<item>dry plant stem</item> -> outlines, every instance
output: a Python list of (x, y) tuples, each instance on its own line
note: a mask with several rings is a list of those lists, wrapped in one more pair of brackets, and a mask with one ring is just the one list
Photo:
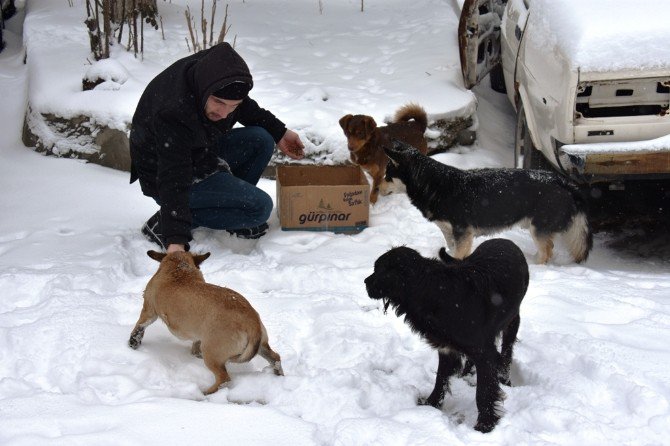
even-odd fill
[(227, 34), (230, 27), (227, 23), (228, 15), (228, 4), (226, 4), (225, 12), (224, 17), (223, 24), (218, 38), (217, 43), (221, 43), (225, 41), (225, 38)]
[(202, 0), (201, 3), (201, 26), (203, 42), (202, 45), (202, 49), (206, 49), (207, 47), (207, 22), (204, 15), (204, 0)]
[(118, 33), (117, 43), (121, 44), (122, 38), (123, 28), (125, 24), (126, 20), (125, 21), (126, 13), (126, 9), (125, 11), (126, 4), (124, 1), (122, 4), (121, 21), (119, 29), (119, 35)]
[(101, 32), (99, 24), (99, 16), (100, 18), (99, 11), (99, 4), (98, 2), (94, 0), (95, 2), (95, 9), (96, 25), (96, 29), (98, 44), (99, 45), (101, 41)]
[(144, 43), (144, 21), (142, 20), (140, 20), (140, 51), (142, 59), (143, 61)]
[(185, 14), (187, 21), (189, 33), (193, 47), (193, 51), (194, 53), (198, 51), (199, 46), (194, 33), (193, 26), (193, 21), (192, 17), (190, 13), (190, 9), (187, 5), (187, 11), (186, 9)]
[(216, 7), (217, 0), (213, 0), (211, 18), (211, 22), (209, 40), (209, 45), (212, 46), (213, 42), (213, 32), (215, 15)]
[(110, 0), (103, 0), (103, 8), (104, 20), (103, 24), (104, 28), (104, 43), (103, 58), (109, 58), (110, 52), (110, 45), (109, 38), (111, 34), (111, 22), (110, 17), (111, 11)]
[(134, 0), (133, 3), (133, 15), (135, 19), (133, 22), (133, 43), (134, 55), (137, 56), (138, 50), (138, 43), (137, 38), (138, 34), (137, 25), (136, 15), (137, 7), (136, 0)]

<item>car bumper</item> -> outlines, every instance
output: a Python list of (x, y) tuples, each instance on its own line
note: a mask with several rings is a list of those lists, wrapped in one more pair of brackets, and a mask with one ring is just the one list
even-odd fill
[(645, 141), (606, 143), (576, 144), (563, 145), (557, 148), (557, 155), (561, 168), (569, 175), (586, 181), (611, 180), (619, 180), (637, 178), (665, 178), (670, 177), (670, 134), (663, 137)]

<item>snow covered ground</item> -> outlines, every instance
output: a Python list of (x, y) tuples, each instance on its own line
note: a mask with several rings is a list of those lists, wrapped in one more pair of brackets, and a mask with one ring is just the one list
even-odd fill
[[(78, 93), (54, 98), (39, 87), (49, 83), (22, 64), (21, 14), (7, 22), (7, 48), (0, 55), (0, 288), (0, 443), (4, 445), (138, 445), (142, 444), (329, 445), (662, 445), (670, 439), (670, 259), (667, 240), (648, 240), (642, 230), (626, 242), (598, 233), (589, 261), (575, 266), (559, 244), (557, 258), (548, 265), (533, 264), (535, 249), (529, 234), (517, 228), (501, 234), (519, 244), (531, 264), (531, 284), (521, 309), (522, 320), (503, 417), (494, 432), (484, 435), (473, 430), (476, 413), (472, 383), (456, 379), (441, 411), (416, 405), (417, 398), (431, 392), (438, 356), (391, 313), (385, 315), (367, 295), (363, 283), (377, 257), (391, 247), (405, 244), (433, 257), (444, 243), (437, 227), (425, 221), (403, 195), (384, 197), (371, 209), (370, 227), (357, 235), (281, 231), (273, 214), (269, 234), (257, 241), (240, 240), (208, 230), (196, 230), (193, 250), (213, 252), (202, 267), (206, 280), (238, 290), (254, 304), (268, 329), (272, 346), (282, 355), (285, 377), (274, 377), (260, 357), (245, 365), (232, 366), (232, 385), (206, 398), (201, 393), (214, 379), (201, 360), (189, 355), (189, 344), (175, 339), (160, 321), (148, 328), (140, 350), (127, 348), (127, 339), (141, 309), (141, 292), (157, 266), (144, 252), (154, 247), (140, 236), (139, 227), (156, 207), (124, 173), (75, 160), (40, 156), (19, 142), (26, 95), (79, 109)], [(455, 15), (450, 4), (439, 0), (401, 1), (365, 1), (366, 13), (357, 12), (358, 1), (324, 1), (323, 17), (336, 16), (338, 21), (321, 22), (317, 1), (247, 1), (233, 5), (248, 11), (257, 28), (259, 42), (251, 66), (259, 76), (255, 97), (295, 129), (307, 122), (321, 139), (346, 151), (335, 115), (368, 110), (380, 120), (409, 97), (425, 104), (431, 114), (449, 113), (459, 108), (457, 76), (457, 54), (413, 54), (410, 64), (420, 65), (425, 57), (444, 60), (445, 72), (416, 81), (412, 73), (385, 75), (376, 58), (402, 50), (402, 41), (387, 40), (403, 27), (409, 43), (425, 42), (427, 29), (444, 41), (438, 47), (455, 49)], [(512, 164), (513, 114), (504, 96), (478, 87), (478, 144), (435, 156), (438, 160), (464, 168)], [(306, 56), (307, 43), (299, 37), (312, 33), (323, 55), (321, 64)], [(333, 92), (337, 73), (355, 73), (354, 87)], [(330, 101), (294, 102), (307, 91), (330, 91)], [(127, 72), (140, 83), (150, 74), (138, 64)], [(364, 23), (375, 24), (378, 31), (357, 44)], [(288, 70), (311, 84), (287, 83)], [(274, 197), (275, 182), (262, 179), (261, 187)], [(282, 42), (282, 54), (265, 40), (269, 37)], [(60, 37), (64, 31), (57, 21), (48, 29)], [(282, 70), (276, 65), (287, 53), (291, 60)], [(72, 55), (60, 52), (53, 57), (67, 62)], [(240, 35), (237, 49), (242, 52), (246, 45)], [(392, 98), (383, 93), (398, 90)]]

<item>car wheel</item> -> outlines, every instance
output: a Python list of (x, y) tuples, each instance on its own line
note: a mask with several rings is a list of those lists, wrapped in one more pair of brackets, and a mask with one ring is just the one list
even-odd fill
[(523, 105), (522, 103), (517, 110), (517, 119), (515, 137), (514, 166), (517, 168), (546, 170), (551, 170), (551, 166), (544, 156), (534, 145), (530, 136)]
[(2, 14), (0, 10), (0, 51), (1, 53), (5, 46), (4, 37), (3, 39), (4, 19)]
[(499, 63), (490, 71), (489, 76), (490, 87), (495, 91), (503, 94), (507, 92), (502, 67), (502, 63)]

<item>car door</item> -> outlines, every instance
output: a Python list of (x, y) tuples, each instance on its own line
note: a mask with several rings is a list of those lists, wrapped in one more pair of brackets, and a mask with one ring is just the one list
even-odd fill
[(494, 68), (501, 62), (501, 47), (500, 42), (502, 18), (507, 0), (465, 0), (461, 12), (458, 31), (459, 37), (459, 51), (463, 78), (465, 87), (469, 89), (476, 85)]
[(514, 84), (517, 79), (516, 72), (520, 46), (528, 17), (528, 6), (529, 0), (509, 0), (506, 7), (502, 20), (501, 31), (501, 64), (505, 82), (506, 89), (510, 102), (516, 106), (516, 89)]

